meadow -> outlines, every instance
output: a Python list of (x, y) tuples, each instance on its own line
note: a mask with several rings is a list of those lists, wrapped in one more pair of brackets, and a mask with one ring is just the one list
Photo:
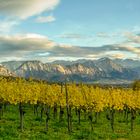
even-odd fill
[[(95, 112), (93, 115), (93, 130), (91, 130), (91, 128), (88, 116), (85, 117), (84, 112), (81, 113), (81, 120), (80, 125), (78, 121), (78, 116), (77, 116), (75, 111), (73, 111), (72, 126), (72, 131), (70, 134), (67, 129), (67, 125), (66, 114), (65, 114), (63, 119), (60, 123), (59, 117), (59, 113), (55, 119), (54, 120), (53, 111), (51, 113), (52, 115), (50, 116), (49, 125), (48, 131), (46, 131), (45, 122), (45, 116), (44, 114), (42, 120), (40, 114), (41, 113), (36, 114), (36, 112), (34, 115), (33, 107), (29, 107), (28, 104), (25, 108), (26, 112), (24, 116), (24, 130), (21, 132), (19, 125), (20, 123), (19, 117), (18, 106), (10, 105), (8, 105), (4, 111), (3, 115), (0, 121), (0, 140), (110, 140), (114, 139), (121, 140), (139, 140), (140, 138), (140, 116), (136, 117), (133, 133), (131, 130), (130, 115), (127, 123), (125, 120), (123, 115), (118, 112), (115, 114), (114, 131), (114, 133), (111, 128), (110, 122), (106, 117), (106, 113), (101, 113), (98, 117), (97, 122), (95, 122), (96, 118), (95, 117)], [(40, 113), (41, 109), (42, 108), (37, 108)]]

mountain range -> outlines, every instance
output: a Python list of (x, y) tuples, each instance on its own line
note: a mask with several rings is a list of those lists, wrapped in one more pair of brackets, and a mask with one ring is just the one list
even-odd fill
[(84, 59), (75, 61), (56, 61), (49, 63), (43, 63), (40, 61), (35, 61), (37, 60), (31, 61), (14, 61), (2, 62), (0, 66), (0, 75), (14, 75), (27, 78), (32, 77), (36, 79), (40, 79), (45, 80), (52, 82), (60, 82), (65, 81), (66, 78), (69, 81), (81, 82), (92, 83), (113, 84), (120, 84), (124, 83), (127, 84), (132, 82), (132, 81), (140, 78), (140, 61), (138, 60), (126, 59), (120, 59), (100, 58), (102, 59), (92, 60), (88, 60)]

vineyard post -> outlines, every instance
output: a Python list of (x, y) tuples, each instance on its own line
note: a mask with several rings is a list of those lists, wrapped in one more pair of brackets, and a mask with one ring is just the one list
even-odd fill
[[(59, 121), (60, 123), (63, 119), (64, 109), (60, 104), (60, 110), (59, 117)], [(63, 83), (61, 83), (61, 95), (63, 92)]]
[(39, 104), (38, 103), (34, 105), (34, 114), (36, 114), (38, 118), (38, 110)]
[(91, 131), (93, 131), (93, 116), (92, 111), (90, 111), (89, 116), (90, 123), (91, 127)]
[(2, 104), (0, 104), (0, 121), (3, 113), (3, 111)]
[(87, 117), (87, 113), (85, 108), (83, 109), (84, 111), (84, 118), (86, 121)]
[(125, 111), (125, 115), (124, 116), (126, 124), (128, 124), (128, 117), (129, 113), (129, 109), (126, 105), (126, 109), (123, 111)]
[(20, 128), (22, 132), (23, 130), (23, 109), (21, 101), (19, 104), (19, 108), (20, 120)]
[(57, 117), (57, 103), (54, 103), (54, 113), (53, 116), (55, 120)]
[(78, 122), (79, 126), (81, 122), (81, 110), (82, 109), (78, 108)]
[(75, 111), (76, 117), (78, 115), (78, 111), (77, 107), (75, 107)]
[(115, 110), (113, 108), (110, 110), (111, 120), (111, 128), (114, 133), (114, 118)]
[(47, 106), (46, 109), (46, 131), (48, 131), (49, 124), (50, 116), (50, 106)]
[(2, 116), (7, 107), (7, 103), (4, 103), (3, 105), (2, 114)]
[(41, 117), (40, 115), (41, 118), (41, 122), (43, 117), (44, 106), (42, 104), (41, 109)]
[(63, 120), (64, 108), (63, 109), (60, 105), (60, 111), (59, 118), (59, 122), (61, 122)]
[(95, 123), (97, 123), (98, 119), (98, 112), (95, 112)]
[(70, 121), (70, 131), (72, 131), (72, 109), (70, 105), (69, 109), (69, 113)]
[(70, 120), (69, 107), (69, 103), (68, 94), (67, 87), (67, 83), (65, 81), (65, 86), (66, 100), (66, 104), (67, 116), (68, 130), (68, 132), (71, 132), (70, 124)]
[(131, 109), (131, 131), (133, 131), (134, 127), (135, 114), (135, 113), (134, 109)]

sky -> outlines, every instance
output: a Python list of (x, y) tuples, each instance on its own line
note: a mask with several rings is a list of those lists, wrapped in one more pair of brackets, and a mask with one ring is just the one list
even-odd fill
[(23, 60), (39, 60), (44, 62), (48, 62), (58, 60), (65, 60), (88, 59), (97, 59), (103, 57), (109, 57), (113, 59), (117, 58), (120, 59), (139, 59), (140, 55), (140, 20), (139, 16), (140, 12), (140, 0), (72, 0), (14, 0), (0, 0), (0, 61)]

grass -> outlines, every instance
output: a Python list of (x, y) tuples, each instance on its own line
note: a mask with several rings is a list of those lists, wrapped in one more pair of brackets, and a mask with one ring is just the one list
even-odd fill
[(59, 118), (57, 117), (54, 121), (53, 116), (53, 112), (51, 112), (51, 118), (49, 122), (49, 128), (48, 132), (46, 132), (45, 127), (45, 114), (43, 114), (43, 118), (42, 122), (39, 116), (34, 115), (33, 108), (32, 110), (30, 106), (25, 108), (26, 112), (24, 116), (24, 131), (22, 132), (20, 131), (19, 126), (19, 117), (18, 106), (13, 106), (9, 105), (11, 106), (7, 106), (6, 110), (5, 110), (1, 120), (0, 121), (0, 140), (140, 140), (140, 116), (137, 115), (137, 117), (135, 121), (134, 130), (132, 133), (130, 130), (130, 120), (129, 120), (127, 125), (123, 120), (123, 118), (122, 114), (118, 113), (115, 114), (115, 122), (114, 126), (115, 130), (113, 133), (110, 126), (110, 121), (106, 119), (106, 115), (103, 111), (98, 119), (98, 121), (95, 125), (93, 122), (93, 126), (94, 130), (92, 131), (91, 132), (89, 120), (87, 118), (86, 121), (82, 112), (81, 119), (81, 123), (79, 126), (78, 122), (78, 118), (75, 114), (75, 111), (73, 111), (73, 130), (70, 135), (67, 130), (67, 126), (66, 117), (65, 115), (63, 122), (59, 122)]

